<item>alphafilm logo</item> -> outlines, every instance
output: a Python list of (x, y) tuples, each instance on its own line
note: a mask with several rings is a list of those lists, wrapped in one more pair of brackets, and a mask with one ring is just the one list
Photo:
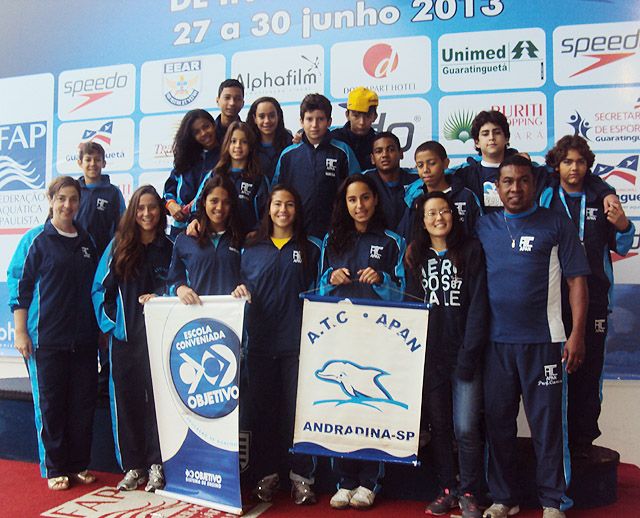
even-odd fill
[(210, 318), (199, 318), (187, 323), (178, 330), (171, 344), (170, 357), (170, 367), (171, 377), (177, 394), (184, 405), (192, 412), (204, 418), (219, 418), (229, 414), (237, 407), (239, 395), (238, 380), (240, 341), (235, 332), (224, 323)]

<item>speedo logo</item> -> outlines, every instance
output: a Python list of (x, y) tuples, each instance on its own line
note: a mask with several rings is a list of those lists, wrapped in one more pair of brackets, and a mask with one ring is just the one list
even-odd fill
[(80, 78), (64, 82), (62, 88), (64, 94), (76, 98), (80, 98), (80, 103), (68, 111), (70, 113), (74, 112), (107, 96), (118, 90), (122, 90), (126, 88), (130, 79), (127, 74), (116, 71), (113, 73), (103, 74), (85, 78)]
[(640, 45), (640, 28), (633, 32), (606, 35), (601, 34), (566, 38), (561, 40), (561, 53), (570, 55), (574, 58), (583, 57), (595, 60), (588, 65), (574, 73), (568, 77), (574, 77), (599, 68), (609, 64), (635, 55)]

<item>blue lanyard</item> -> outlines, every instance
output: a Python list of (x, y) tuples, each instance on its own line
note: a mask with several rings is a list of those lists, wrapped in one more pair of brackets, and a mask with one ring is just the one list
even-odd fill
[[(578, 225), (579, 238), (581, 242), (584, 242), (585, 217), (586, 213), (586, 194), (582, 193), (581, 195), (579, 224)], [(559, 186), (558, 191), (560, 199), (564, 206), (569, 218), (573, 220), (571, 212), (566, 201), (564, 190)]]

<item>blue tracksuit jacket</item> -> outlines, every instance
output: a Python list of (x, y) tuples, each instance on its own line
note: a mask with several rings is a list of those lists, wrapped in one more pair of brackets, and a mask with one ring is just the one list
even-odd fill
[(80, 207), (76, 219), (80, 224), (91, 236), (94, 240), (99, 258), (114, 235), (119, 221), (126, 208), (123, 196), (119, 188), (111, 183), (108, 175), (102, 175), (98, 183), (87, 185), (83, 177), (79, 179), (82, 188), (80, 202)]
[(183, 285), (189, 286), (199, 295), (229, 295), (240, 283), (240, 251), (232, 246), (230, 233), (226, 232), (221, 235), (214, 235), (204, 247), (200, 246), (197, 238), (188, 236), (184, 233), (178, 235), (174, 244), (168, 279), (169, 295), (176, 295), (177, 288)]
[(135, 278), (125, 281), (118, 279), (113, 268), (112, 255), (115, 239), (109, 244), (101, 259), (93, 281), (92, 296), (95, 313), (101, 330), (106, 334), (110, 334), (118, 340), (123, 342), (137, 340), (142, 336), (146, 341), (143, 307), (138, 301), (140, 295), (148, 293), (155, 293), (163, 296), (166, 292), (166, 282), (172, 251), (172, 244), (168, 237), (161, 236), (145, 247), (144, 254), (138, 274)]
[(300, 194), (304, 211), (305, 230), (307, 234), (321, 239), (329, 228), (331, 213), (336, 193), (339, 186), (348, 175), (358, 173), (360, 169), (357, 159), (347, 144), (333, 139), (328, 132), (321, 143), (316, 147), (310, 144), (304, 134), (300, 143), (289, 146), (282, 152), (272, 181), (272, 185), (280, 183), (293, 188)]
[[(328, 295), (347, 298), (380, 299), (391, 301), (402, 301), (405, 288), (405, 276), (403, 260), (406, 247), (405, 240), (397, 234), (388, 230), (376, 230), (356, 234), (355, 241), (350, 248), (337, 257), (328, 246), (328, 234), (322, 243), (321, 263), (321, 274), (318, 285), (320, 295)], [(370, 285), (352, 281), (349, 285), (334, 286), (329, 283), (333, 269), (345, 267), (350, 271), (352, 279), (357, 279), (357, 272), (370, 266), (382, 276), (382, 282), (378, 285)]]
[(91, 284), (98, 260), (93, 241), (87, 232), (77, 225), (78, 237), (70, 238), (60, 235), (48, 219), (44, 224), (36, 227), (25, 234), (21, 240), (8, 267), (7, 280), (9, 291), (9, 305), (12, 311), (16, 309), (28, 309), (27, 329), (35, 349), (39, 347), (63, 350), (74, 350), (77, 346), (97, 348), (98, 328), (92, 314), (85, 311), (91, 307)]
[(405, 198), (408, 188), (419, 179), (415, 170), (400, 168), (399, 180), (391, 184), (384, 181), (376, 169), (369, 169), (363, 173), (374, 181), (378, 190), (379, 196), (379, 206), (381, 206), (384, 213), (387, 228), (399, 233), (399, 226), (404, 215), (406, 207), (405, 202)]

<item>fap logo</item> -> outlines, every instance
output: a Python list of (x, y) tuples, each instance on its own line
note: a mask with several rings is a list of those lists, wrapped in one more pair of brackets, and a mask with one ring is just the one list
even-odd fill
[(7, 190), (42, 189), (45, 185), (46, 161), (46, 145), (47, 121), (38, 121), (4, 125), (0, 125), (0, 189)]
[(230, 413), (237, 407), (239, 395), (238, 380), (240, 341), (235, 332), (225, 324), (214, 319), (206, 318), (199, 318), (182, 326), (172, 341), (170, 353), (170, 365), (171, 377), (178, 396), (184, 405), (195, 414), (207, 418), (220, 418)]

